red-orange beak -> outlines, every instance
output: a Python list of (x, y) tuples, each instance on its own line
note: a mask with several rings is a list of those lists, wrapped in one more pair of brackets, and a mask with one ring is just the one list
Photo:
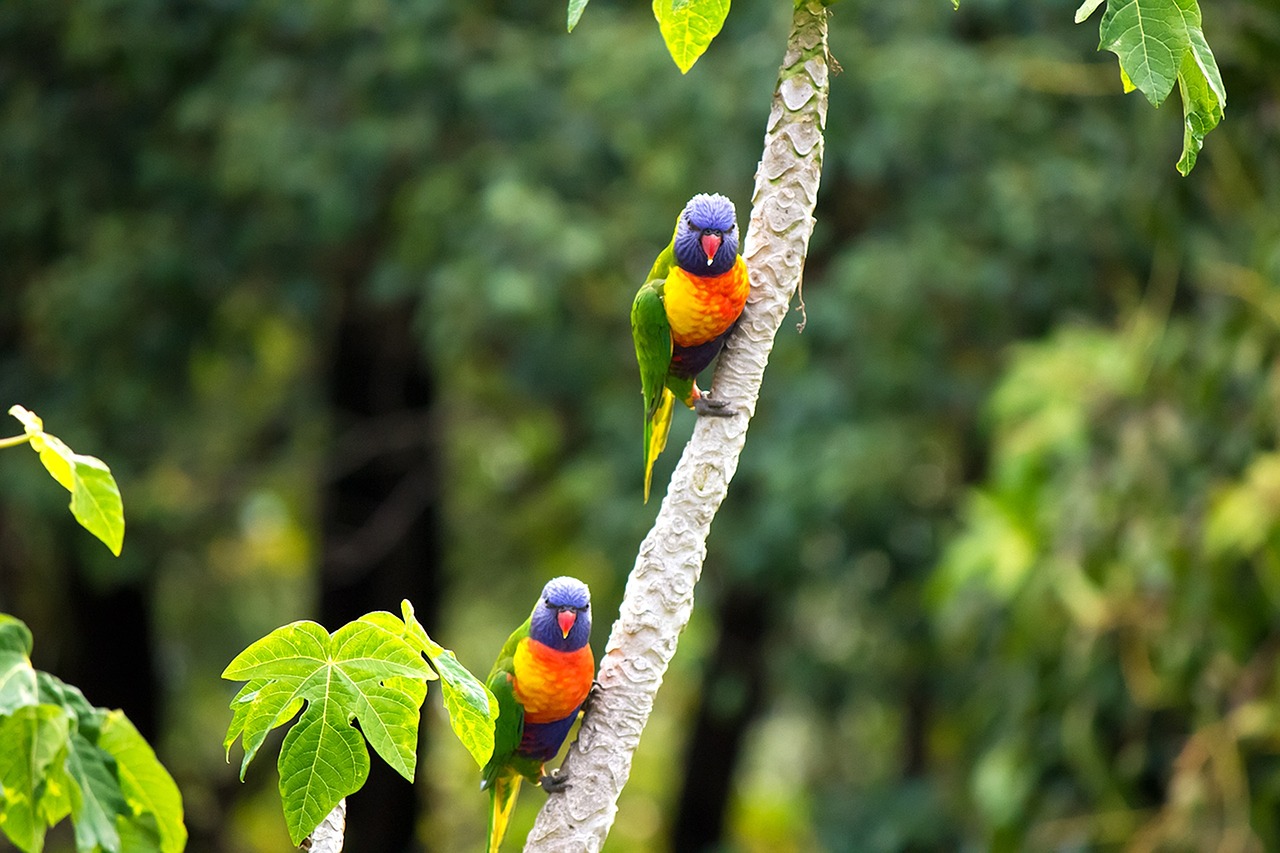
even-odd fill
[(722, 235), (711, 233), (701, 235), (700, 242), (707, 259), (708, 265), (712, 262), (722, 242)]
[(562, 636), (566, 639), (576, 622), (577, 616), (576, 611), (570, 610), (559, 611), (557, 618), (558, 623), (562, 632)]

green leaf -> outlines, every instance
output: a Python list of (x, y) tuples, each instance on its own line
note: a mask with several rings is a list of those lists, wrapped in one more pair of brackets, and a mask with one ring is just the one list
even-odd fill
[(494, 750), (494, 728), (498, 713), (498, 703), (488, 687), (459, 663), (453, 652), (445, 649), (431, 639), (416, 618), (411, 603), (405, 599), (402, 603), (402, 610), (411, 640), (427, 655), (440, 676), (443, 700), (453, 731), (480, 767), (484, 767)]
[(494, 729), (498, 713), (498, 703), (487, 687), (457, 662), (453, 652), (447, 651), (431, 659), (440, 674), (443, 699), (453, 731), (480, 767), (484, 767), (493, 753), (494, 745)]
[(1076, 11), (1074, 20), (1077, 24), (1081, 23), (1093, 14), (1096, 10), (1106, 0), (1085, 0)]
[(23, 622), (0, 613), (0, 700), (6, 709), (0, 713), (0, 827), (23, 851), (41, 850), (45, 830), (71, 815), (78, 851), (179, 853), (186, 844), (179, 791), (144, 739), (120, 711), (108, 712), (90, 705), (80, 690), (47, 673), (34, 671), (28, 659), (32, 637)]
[(173, 779), (156, 757), (151, 747), (121, 711), (110, 711), (103, 723), (97, 745), (115, 760), (120, 788), (135, 818), (152, 817), (159, 836), (160, 853), (180, 853), (186, 845), (187, 832), (183, 823), (183, 807), (180, 793)]
[[(257, 694), (256, 687), (250, 683), (242, 686), (230, 704), (233, 716), (224, 739), (224, 747), (228, 764), (230, 760), (230, 749), (236, 739), (242, 735), (246, 720), (252, 707), (252, 703)], [(240, 778), (243, 782), (243, 770)]]
[(96, 740), (102, 723), (108, 713), (104, 710), (96, 708), (90, 704), (79, 689), (62, 681), (55, 676), (45, 672), (36, 672), (39, 700), (43, 703), (60, 705), (74, 716), (78, 731), (92, 742)]
[(253, 699), (247, 704), (248, 712), (243, 727), (242, 744), (244, 752), (239, 776), (243, 782), (249, 764), (271, 730), (286, 723), (297, 715), (305, 703), (296, 684), (284, 681), (277, 681), (258, 686), (252, 693)]
[(432, 640), (416, 617), (413, 605), (406, 598), (402, 603), (402, 612), (408, 638), (413, 645), (425, 654), (428, 658), (432, 658), (442, 653), (444, 648)]
[(350, 718), (342, 707), (345, 703), (339, 699), (335, 701), (321, 701), (310, 707), (284, 739), (278, 761), (279, 785), (287, 826), (292, 842), (297, 845), (312, 832), (341, 799), (359, 790), (368, 776), (370, 761), (360, 734), (349, 724)]
[(37, 853), (42, 849), (47, 826), (42, 803), (49, 788), (48, 777), (51, 767), (57, 767), (65, 757), (71, 721), (64, 709), (55, 705), (41, 704), (23, 707), (0, 719), (0, 827), (13, 843), (28, 853)]
[(1194, 167), (1205, 136), (1221, 122), (1226, 101), (1225, 91), (1216, 62), (1199, 27), (1190, 32), (1190, 48), (1184, 56), (1178, 78), (1184, 113), (1184, 138), (1182, 154), (1177, 165), (1178, 171), (1185, 176)]
[(42, 419), (34, 413), (19, 405), (13, 405), (8, 412), (21, 422), (28, 437), (30, 445), (39, 455), (42, 462), (52, 477), (69, 491), (73, 489), (71, 456), (75, 455), (61, 440), (44, 432)]
[(122, 500), (116, 481), (105, 463), (95, 457), (76, 454), (74, 458), (71, 510), (80, 525), (97, 537), (118, 557), (121, 552), (125, 526)]
[(653, 0), (653, 10), (663, 38), (674, 61), (683, 73), (687, 73), (705, 51), (722, 27), (730, 8), (729, 0)]
[(1117, 54), (1121, 66), (1133, 83), (1155, 107), (1162, 103), (1174, 86), (1182, 56), (1189, 46), (1183, 12), (1179, 4), (1194, 5), (1194, 0), (1114, 0), (1109, 2), (1100, 27), (1100, 48)]
[(112, 852), (120, 850), (119, 834), (115, 824), (116, 815), (129, 813), (115, 773), (114, 760), (80, 734), (73, 734), (70, 740), (71, 747), (67, 754), (65, 766), (70, 780), (74, 783), (70, 792), (71, 814), (75, 832), (77, 850), (81, 853), (94, 853), (99, 847)]
[(589, 0), (569, 0), (567, 15), (567, 29), (571, 33), (578, 23)]
[(37, 675), (30, 662), (29, 655), (32, 648), (32, 636), (26, 624), (8, 614), (0, 614), (0, 714), (8, 714), (21, 707), (34, 705), (39, 701)]
[[(1184, 144), (1177, 168), (1185, 176), (1193, 168), (1206, 134), (1221, 121), (1226, 102), (1226, 94), (1215, 59), (1203, 34), (1200, 9), (1196, 0), (1109, 0), (1100, 25), (1100, 49), (1110, 50), (1119, 58), (1122, 82), (1126, 93), (1137, 87), (1153, 106), (1160, 106), (1177, 83), (1183, 100), (1184, 122)], [(1077, 23), (1083, 20), (1100, 4), (1088, 0), (1077, 11)]]
[(52, 477), (72, 494), (70, 507), (74, 517), (87, 530), (102, 541), (118, 557), (121, 552), (125, 527), (122, 500), (118, 486), (107, 465), (95, 457), (75, 453), (59, 438), (44, 431), (43, 422), (38, 416), (16, 404), (8, 411), (23, 424), (31, 445)]
[(242, 772), (270, 730), (289, 721), (305, 703), (305, 709), (283, 743), (279, 763), (286, 821), (295, 844), (311, 832), (340, 799), (359, 789), (368, 771), (369, 760), (362, 737), (350, 724), (356, 718), (366, 738), (382, 758), (411, 782), (415, 772), (419, 710), (426, 694), (426, 680), (435, 676), (417, 650), (403, 638), (404, 626), (391, 615), (370, 615), (329, 634), (313, 622), (296, 622), (278, 629), (243, 651), (224, 671), (223, 678), (250, 681), (235, 699), (227, 743), (234, 741), (237, 729), (246, 750)]

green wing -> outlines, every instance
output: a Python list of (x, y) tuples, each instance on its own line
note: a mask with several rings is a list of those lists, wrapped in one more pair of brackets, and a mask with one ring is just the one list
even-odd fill
[(669, 271), (675, 262), (674, 253), (674, 238), (668, 245), (657, 257), (650, 271), (645, 280), (646, 283), (665, 280), (667, 278)]
[(672, 356), (672, 343), (670, 326), (666, 315), (662, 292), (664, 280), (650, 280), (641, 287), (634, 300), (631, 312), (631, 324), (637, 359), (640, 371), (646, 421), (651, 418), (658, 409), (661, 394), (665, 384)]
[(663, 299), (665, 279), (674, 261), (673, 242), (657, 258), (644, 285), (639, 289), (632, 306), (631, 325), (641, 379), (644, 408), (644, 438), (645, 502), (649, 496), (653, 463), (665, 446), (670, 424), (673, 399), (666, 386), (672, 355), (672, 337)]
[(531, 623), (527, 619), (522, 626), (512, 633), (504, 645), (488, 676), (487, 685), (497, 700), (499, 712), (495, 725), (495, 742), (493, 754), (483, 772), (485, 786), (489, 785), (509, 763), (520, 743), (523, 731), (524, 710), (515, 695), (512, 680), (514, 673), (514, 655), (520, 640), (529, 635)]

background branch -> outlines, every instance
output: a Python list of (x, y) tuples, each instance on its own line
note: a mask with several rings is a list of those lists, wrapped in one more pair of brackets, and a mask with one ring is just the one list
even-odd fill
[(530, 834), (525, 851), (600, 851), (614, 820), (617, 800), (630, 775), (631, 761), (666, 670), (692, 612), (694, 588), (701, 572), (710, 527), (736, 469), (773, 341), (801, 281), (821, 172), (830, 62), (825, 7), (815, 0), (798, 2), (767, 127), (744, 248), (753, 286), (741, 323), (721, 355), (714, 381), (715, 396), (739, 406), (742, 414), (729, 418), (700, 418), (673, 475), (653, 528), (642, 543), (599, 672), (599, 688), (564, 765), (573, 782), (565, 793), (549, 797)]

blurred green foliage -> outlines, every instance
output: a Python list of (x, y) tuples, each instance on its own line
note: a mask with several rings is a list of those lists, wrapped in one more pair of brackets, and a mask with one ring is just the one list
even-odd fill
[[(961, 849), (1266, 849), (1280, 844), (1276, 684), (1276, 376), (1280, 227), (1280, 12), (1262, 0), (1225, 0), (1206, 8), (1205, 27), (1232, 103), (1188, 179), (1174, 173), (1181, 115), (1120, 94), (1114, 63), (1063, 3), (846, 1), (832, 8), (833, 81), (822, 191), (806, 273), (807, 331), (780, 334), (741, 466), (712, 534), (699, 606), (647, 729), (608, 849), (664, 850), (691, 708), (706, 700), (731, 709), (742, 697), (732, 680), (702, 694), (719, 600), (744, 587), (767, 601), (760, 661), (767, 683), (736, 777), (725, 849), (747, 851)], [(193, 849), (275, 850), (286, 844), (273, 777), (255, 767), (242, 788), (220, 752), (231, 694), (216, 674), (248, 642), (312, 611), (324, 453), (337, 439), (323, 390), (335, 319), (345, 299), (409, 306), (441, 401), (432, 420), (444, 456), (449, 590), (435, 635), (481, 672), (546, 577), (569, 572), (589, 582), (605, 625), (655, 507), (640, 504), (641, 412), (626, 309), (681, 204), (695, 191), (726, 192), (745, 216), (790, 4), (740, 2), (694, 74), (676, 74), (647, 7), (598, 2), (567, 37), (562, 3), (218, 0), (185, 3), (9, 0), (0, 10), (0, 396), (40, 411), (68, 442), (108, 457), (129, 505), (129, 544), (119, 561), (53, 526), (64, 510), (32, 472), (0, 455), (0, 604), (27, 621), (56, 664), (70, 552), (97, 586), (142, 581), (152, 597), (167, 710), (157, 750), (182, 787)], [(478, 846), (485, 814), (470, 756), (445, 737), (431, 745), (423, 835), (432, 850)], [(537, 798), (527, 797), (511, 833), (528, 827)], [(671, 447), (682, 446), (692, 419), (677, 417)]]

